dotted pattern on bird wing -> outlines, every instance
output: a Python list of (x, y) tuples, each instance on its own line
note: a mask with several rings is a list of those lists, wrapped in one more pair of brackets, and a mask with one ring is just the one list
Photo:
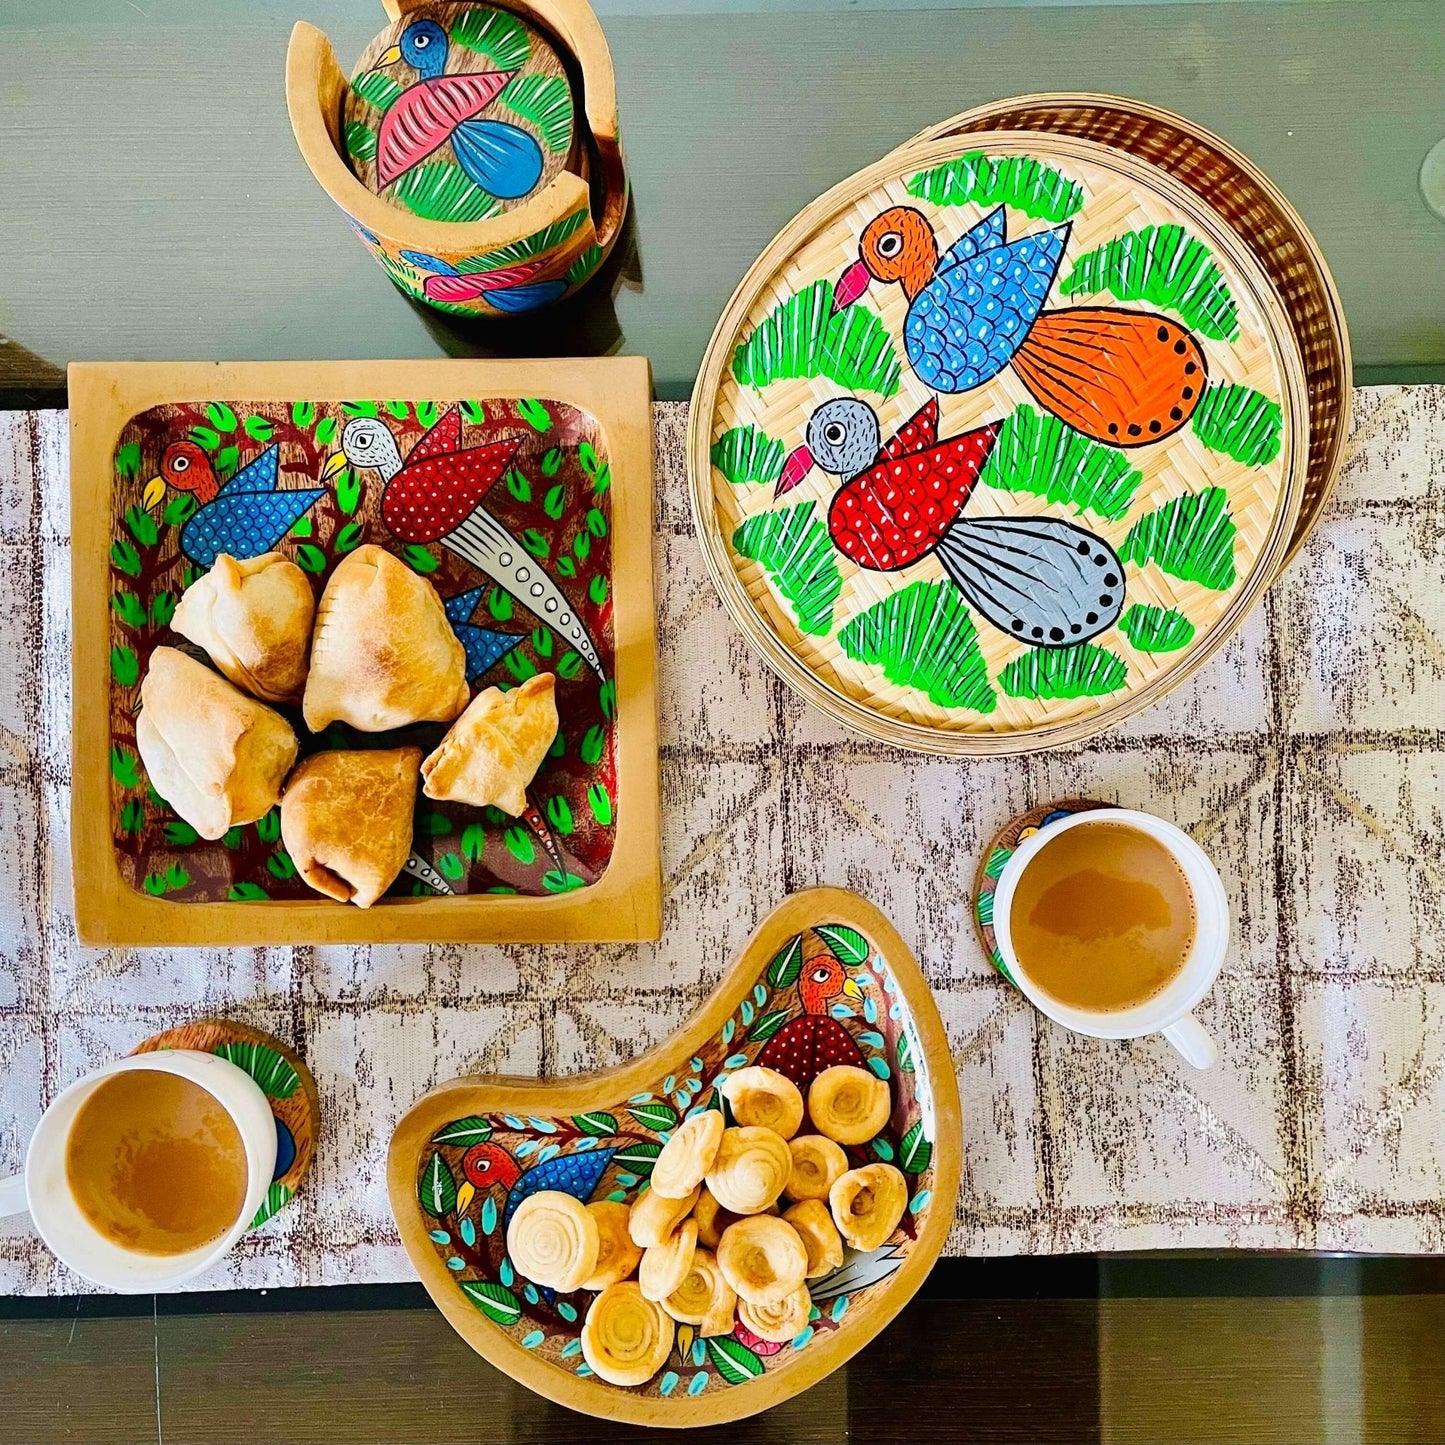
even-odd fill
[(514, 72), (508, 71), (447, 75), (421, 81), (406, 89), (384, 116), (379, 129), (376, 164), (379, 185), (386, 186), (445, 143), (459, 124), (477, 115), (496, 98)]
[(415, 451), (401, 472), (387, 484), (382, 501), (382, 518), (388, 529), (404, 542), (427, 543), (449, 534), (473, 512), (493, 486), (509, 468), (521, 444), (521, 438), (508, 438), (464, 451), (453, 451), (415, 461)]
[(905, 346), (918, 378), (937, 391), (954, 394), (971, 390), (990, 380), (1008, 365), (1039, 315), (1062, 258), (1067, 228), (1052, 228), (1006, 245), (995, 245), (938, 273), (911, 304), (905, 323)]
[(322, 489), (305, 488), (286, 491), (223, 493), (193, 515), (180, 531), (180, 546), (183, 553), (200, 567), (209, 568), (222, 551), (238, 559), (252, 558), (276, 549), (292, 527), (325, 493)]
[(870, 570), (889, 571), (909, 566), (933, 549), (964, 508), (997, 437), (998, 422), (915, 453), (882, 461), (838, 490), (829, 509), (829, 532), (834, 543), (847, 558)]
[(585, 1203), (589, 1201), (616, 1150), (612, 1148), (601, 1148), (581, 1153), (563, 1153), (524, 1172), (508, 1195), (501, 1220), (504, 1230), (522, 1202), (536, 1193), (553, 1190), (568, 1194)]
[(825, 1069), (837, 1065), (866, 1066), (866, 1062), (856, 1042), (840, 1022), (827, 1016), (805, 1014), (785, 1025), (764, 1047), (755, 1060), (756, 1064), (773, 1069), (786, 1075), (804, 1092), (817, 1075)]
[(934, 396), (880, 449), (879, 460), (891, 460), (907, 457), (936, 445), (938, 439), (939, 413), (938, 398)]

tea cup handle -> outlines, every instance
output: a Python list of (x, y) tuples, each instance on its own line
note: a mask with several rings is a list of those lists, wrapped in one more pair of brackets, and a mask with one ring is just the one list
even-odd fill
[(1200, 1070), (1211, 1069), (1218, 1061), (1218, 1048), (1211, 1036), (1191, 1014), (1187, 1014), (1162, 1030), (1163, 1037), (1193, 1067)]
[(0, 1217), (28, 1212), (28, 1205), (25, 1184), (25, 1175), (22, 1173), (0, 1178)]

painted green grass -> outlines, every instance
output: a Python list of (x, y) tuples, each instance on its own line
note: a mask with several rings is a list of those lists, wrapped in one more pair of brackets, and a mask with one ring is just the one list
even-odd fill
[(999, 676), (999, 683), (1011, 697), (1032, 699), (1070, 699), (1088, 696), (1104, 696), (1124, 686), (1127, 676), (1127, 664), (1114, 653), (1090, 643), (1082, 643), (1071, 647), (1056, 649), (1033, 649), (1008, 665)]
[(801, 632), (824, 637), (831, 629), (834, 605), (843, 585), (825, 526), (814, 517), (814, 504), (810, 503), (756, 516), (744, 521), (733, 533), (732, 544), (740, 554), (763, 565), (777, 593), (788, 603)]
[(381, 112), (387, 111), (401, 95), (403, 87), (394, 78), (383, 71), (371, 70), (351, 81), (352, 91)]
[(1165, 572), (1182, 580), (1195, 581), (1214, 590), (1225, 590), (1234, 584), (1236, 571), (1232, 552), (1236, 529), (1228, 508), (1227, 494), (1222, 487), (1211, 487), (1199, 493), (1180, 496), (1134, 523), (1119, 554), (1123, 560), (1142, 566), (1152, 561)]
[(564, 278), (569, 286), (577, 285), (587, 280), (596, 270), (602, 259), (602, 248), (598, 245), (593, 245), (580, 254), (567, 269)]
[(570, 239), (587, 220), (586, 209), (576, 211), (539, 231), (496, 251), (459, 263), (458, 270), (464, 274), (480, 273), (527, 261)]
[(941, 205), (960, 205), (972, 203), (987, 206), (1004, 203), (1033, 217), (1062, 222), (1079, 212), (1084, 200), (1083, 186), (1040, 161), (1025, 156), (991, 157), (981, 152), (971, 152), (951, 161), (914, 175), (907, 183), (908, 194)]
[(425, 219), (452, 222), (470, 222), (487, 218), (500, 210), (500, 203), (489, 194), (477, 187), (459, 166), (449, 163), (433, 163), (419, 166), (404, 173), (389, 189), (390, 196), (398, 204)]
[(1246, 465), (1256, 466), (1268, 464), (1278, 456), (1282, 442), (1282, 411), (1279, 405), (1252, 388), (1240, 385), (1211, 385), (1206, 387), (1192, 419), (1193, 430), (1206, 447), (1226, 454)]
[(1126, 515), (1142, 477), (1123, 452), (1087, 438), (1056, 417), (1040, 413), (1023, 404), (1006, 419), (980, 478), (984, 484), (1005, 490), (1027, 492), (1114, 520)]
[(729, 428), (711, 447), (711, 461), (732, 484), (776, 482), (785, 459), (783, 443), (750, 425)]
[(499, 104), (514, 114), (532, 122), (536, 127), (544, 145), (554, 153), (569, 149), (572, 140), (574, 112), (570, 87), (564, 77), (534, 74), (516, 77), (506, 85), (498, 98)]
[(450, 38), (452, 42), (489, 57), (500, 70), (519, 70), (529, 60), (530, 43), (525, 26), (516, 17), (505, 11), (486, 9), (466, 10), (450, 27)]
[(363, 162), (374, 160), (377, 152), (377, 134), (372, 128), (359, 121), (347, 122), (345, 129), (345, 141), (347, 153), (352, 157)]
[(1195, 637), (1195, 626), (1179, 611), (1146, 604), (1133, 604), (1125, 612), (1118, 625), (1136, 649), (1151, 653), (1174, 651), (1186, 646)]
[(733, 354), (732, 373), (739, 383), (760, 388), (779, 379), (826, 377), (843, 387), (891, 396), (899, 390), (901, 366), (888, 333), (878, 315), (858, 302), (832, 315), (833, 285), (825, 278), (791, 297), (774, 309)]
[(1178, 225), (1146, 226), (1119, 236), (1079, 258), (1059, 288), (1066, 297), (1091, 296), (1106, 292), (1119, 301), (1142, 300), (1178, 315), (1189, 327), (1210, 339), (1236, 341), (1239, 335), (1237, 308), (1226, 281), (1207, 246)]
[(992, 713), (998, 704), (978, 645), (976, 627), (958, 590), (950, 585), (919, 581), (906, 586), (852, 618), (839, 633), (839, 643), (851, 659), (880, 666), (890, 682), (923, 690), (936, 705), (947, 708), (968, 708), (981, 713)]

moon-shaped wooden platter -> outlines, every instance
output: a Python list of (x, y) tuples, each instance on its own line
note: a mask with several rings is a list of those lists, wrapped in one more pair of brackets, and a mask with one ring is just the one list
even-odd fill
[(692, 400), (688, 451), (695, 519), (711, 574), (733, 618), (766, 662), (809, 701), (865, 735), (922, 751), (949, 754), (1009, 753), (1079, 742), (1165, 695), (1225, 643), (1275, 575), (1289, 548), (1308, 472), (1309, 409), (1300, 349), (1274, 284), (1235, 230), (1174, 176), (1129, 154), (1071, 136), (1018, 131), (948, 136), (908, 146), (844, 182), (798, 214), (745, 276), (714, 332)]
[[(821, 887), (788, 897), (757, 929), (704, 1006), (676, 1036), (627, 1064), (582, 1076), (547, 1080), (493, 1076), (459, 1078), (424, 1095), (399, 1122), (388, 1153), (388, 1190), (403, 1242), (430, 1295), (463, 1338), (497, 1367), (544, 1396), (586, 1413), (657, 1426), (687, 1427), (747, 1417), (805, 1389), (845, 1362), (889, 1322), (921, 1285), (950, 1232), (960, 1175), (962, 1144), (957, 1086), (947, 1039), (930, 990), (905, 944), (880, 912), (853, 892)], [(891, 1088), (892, 1113), (880, 1137), (850, 1152), (850, 1168), (878, 1159), (894, 1163), (907, 1177), (909, 1202), (899, 1227), (880, 1249), (865, 1254), (847, 1250), (841, 1268), (810, 1285), (814, 1317), (788, 1345), (765, 1344), (739, 1325), (734, 1333), (705, 1339), (681, 1325), (671, 1354), (647, 1385), (623, 1389), (597, 1379), (583, 1360), (579, 1337), (592, 1294), (543, 1292), (518, 1274), (506, 1256), (505, 1227), (509, 1204), (540, 1188), (560, 1189), (586, 1201), (635, 1198), (671, 1130), (688, 1114), (723, 1106), (719, 1084), (789, 1030), (837, 1030), (836, 1048), (852, 1051)], [(804, 1007), (798, 981), (806, 968), (836, 980), (822, 1014)], [(828, 990), (820, 985), (807, 995), (814, 1006)]]

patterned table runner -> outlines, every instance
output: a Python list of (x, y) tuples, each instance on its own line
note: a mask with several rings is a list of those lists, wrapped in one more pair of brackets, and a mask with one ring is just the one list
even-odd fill
[[(69, 864), (69, 529), (65, 414), (0, 413), (0, 848), (0, 1173), (14, 1169), (43, 1104), (72, 1079), (166, 1025), (221, 1012), (283, 1036), (312, 1066), (320, 1087), (324, 1123), (317, 1162), (302, 1194), (195, 1287), (266, 1287), (411, 1279), (384, 1197), (384, 1155), (394, 1119), (425, 1089), (466, 1071), (567, 1073), (617, 1061), (671, 1033), (704, 998), (757, 919), (789, 890), (825, 881), (859, 889), (890, 914), (930, 976), (952, 1041), (964, 1108), (965, 1178), (949, 1250), (957, 1255), (1234, 1247), (1445, 1251), (1445, 874), (1440, 844), (1445, 801), (1445, 386), (1360, 390), (1348, 464), (1324, 525), (1231, 644), (1189, 684), (1113, 733), (1066, 753), (966, 763), (913, 757), (855, 739), (797, 701), (756, 661), (726, 619), (706, 578), (687, 512), (683, 405), (659, 405), (656, 562), (660, 599), (666, 933), (660, 945), (559, 948), (419, 946), (113, 951), (80, 948), (73, 934)], [(1225, 872), (1235, 923), (1230, 960), (1199, 1016), (1221, 1043), (1221, 1067), (1196, 1075), (1159, 1040), (1114, 1045), (1069, 1035), (1041, 1019), (983, 961), (967, 912), (976, 854), (1001, 820), (1049, 797), (1081, 794), (1151, 809), (1186, 826)], [(69, 1293), (86, 1287), (51, 1259), (22, 1218), (0, 1221), (0, 1293)]]

